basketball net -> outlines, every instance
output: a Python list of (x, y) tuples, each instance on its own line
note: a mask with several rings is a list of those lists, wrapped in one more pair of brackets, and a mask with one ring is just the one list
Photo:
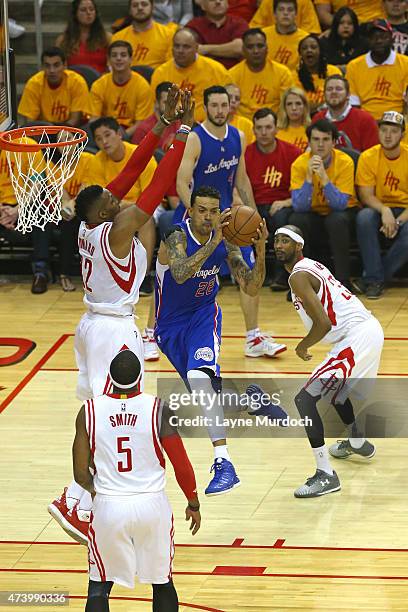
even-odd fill
[(41, 126), (22, 128), (3, 133), (0, 137), (0, 147), (5, 149), (13, 188), (18, 204), (18, 220), (16, 229), (24, 234), (31, 231), (34, 226), (43, 230), (48, 222), (57, 224), (62, 220), (61, 208), (64, 184), (75, 172), (81, 154), (87, 142), (87, 135), (82, 129), (63, 126)]

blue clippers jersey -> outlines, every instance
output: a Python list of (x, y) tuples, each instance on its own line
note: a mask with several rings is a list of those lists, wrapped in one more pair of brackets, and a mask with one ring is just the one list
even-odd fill
[[(223, 241), (222, 241), (193, 277), (180, 284), (176, 283), (168, 266), (156, 262), (156, 281), (155, 285), (156, 299), (156, 323), (158, 327), (164, 323), (187, 317), (199, 309), (214, 303), (219, 287), (217, 277), (220, 267), (227, 257), (227, 251)], [(184, 231), (187, 239), (186, 254), (190, 256), (197, 252), (202, 246), (193, 235), (190, 228), (190, 218), (176, 225)]]
[(220, 209), (223, 210), (231, 206), (236, 173), (241, 154), (241, 142), (239, 132), (236, 128), (226, 123), (226, 136), (222, 141), (212, 135), (200, 124), (194, 130), (200, 138), (201, 144), (201, 152), (193, 173), (193, 188), (195, 189), (201, 186), (211, 186), (217, 189), (221, 193)]

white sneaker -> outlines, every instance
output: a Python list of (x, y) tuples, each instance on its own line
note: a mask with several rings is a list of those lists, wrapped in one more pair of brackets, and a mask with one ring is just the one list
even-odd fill
[(155, 340), (153, 335), (148, 333), (145, 328), (143, 335), (142, 334), (144, 353), (144, 361), (155, 361), (159, 360), (160, 356), (158, 346)]
[(8, 23), (8, 25), (9, 35), (11, 39), (15, 39), (21, 36), (25, 33), (26, 29), (25, 27), (19, 24), (13, 19), (9, 18)]
[(275, 342), (273, 338), (266, 334), (261, 332), (261, 334), (251, 340), (246, 340), (245, 351), (245, 356), (250, 357), (274, 357), (283, 352), (287, 350), (286, 345)]

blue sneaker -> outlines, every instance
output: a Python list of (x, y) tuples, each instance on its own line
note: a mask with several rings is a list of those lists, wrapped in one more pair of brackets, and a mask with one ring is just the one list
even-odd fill
[(215, 460), (213, 465), (212, 465), (210, 473), (214, 471), (214, 475), (211, 481), (205, 491), (205, 495), (209, 496), (218, 495), (228, 492), (236, 487), (240, 486), (241, 482), (237, 476), (233, 464), (229, 461), (223, 458), (220, 458)]
[[(286, 427), (287, 425), (282, 423), (282, 421), (288, 418), (288, 415), (284, 409), (280, 405), (276, 405), (271, 402), (268, 403), (264, 402), (262, 406), (256, 410), (248, 410), (248, 414), (252, 416), (266, 416), (272, 421), (276, 421), (282, 427)], [(268, 397), (268, 394), (259, 386), (255, 384), (251, 384), (246, 390), (246, 394), (250, 397), (256, 395), (258, 398), (258, 403), (261, 396)]]

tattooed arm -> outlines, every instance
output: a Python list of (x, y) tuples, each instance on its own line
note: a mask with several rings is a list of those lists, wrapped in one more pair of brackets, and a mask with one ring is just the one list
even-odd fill
[[(183, 283), (194, 275), (201, 267), (204, 262), (214, 251), (222, 239), (222, 233), (220, 239), (216, 232), (210, 242), (204, 245), (195, 253), (188, 257), (186, 253), (186, 248), (187, 242), (185, 233), (181, 230), (176, 230), (167, 237), (165, 243), (167, 255), (167, 262), (174, 280), (179, 284)], [(161, 263), (165, 262), (160, 259)]]
[(265, 241), (267, 236), (265, 222), (263, 221), (258, 231), (258, 238), (254, 240), (254, 246), (256, 253), (256, 260), (252, 271), (244, 260), (239, 247), (225, 241), (228, 253), (228, 257), (227, 261), (229, 265), (232, 274), (243, 291), (249, 295), (256, 296), (263, 284), (265, 277)]

